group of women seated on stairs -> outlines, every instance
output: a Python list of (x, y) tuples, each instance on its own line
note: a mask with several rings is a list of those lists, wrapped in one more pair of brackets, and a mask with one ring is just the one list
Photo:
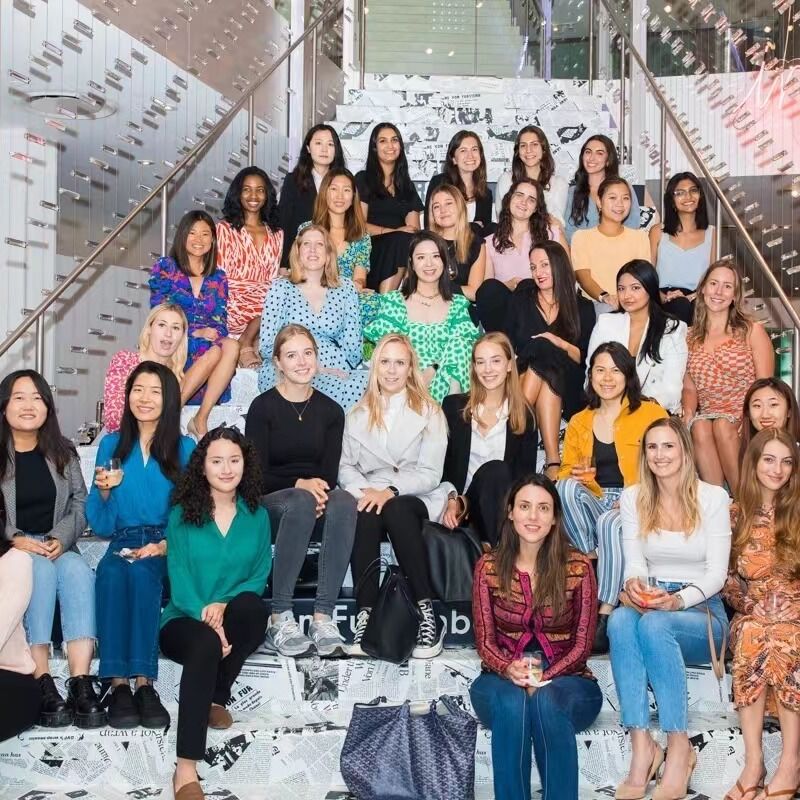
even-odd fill
[[(439, 654), (445, 631), (435, 612), (423, 531), (426, 523), (475, 527), (491, 549), (477, 563), (474, 585), (474, 638), (485, 670), (472, 686), (473, 708), (491, 730), (496, 798), (530, 798), (530, 765), (535, 755), (547, 800), (578, 797), (576, 733), (593, 723), (603, 699), (586, 659), (609, 650), (624, 725), (631, 731), (632, 761), (616, 797), (643, 798), (657, 776), (656, 799), (683, 798), (697, 757), (688, 738), (686, 665), (718, 661), (729, 627), (722, 599), (732, 608), (733, 691), (745, 738), (746, 762), (730, 800), (789, 796), (800, 781), (800, 700), (795, 689), (800, 649), (800, 493), (797, 402), (786, 384), (776, 379), (770, 335), (744, 309), (741, 277), (731, 260), (714, 261), (701, 182), (688, 172), (673, 177), (667, 188), (665, 222), (649, 235), (639, 228), (636, 195), (621, 177), (613, 144), (602, 135), (587, 138), (572, 186), (556, 175), (547, 138), (533, 125), (519, 131), (495, 226), (480, 139), (468, 130), (457, 135), (427, 198), (427, 230), (419, 230), (422, 204), (411, 181), (398, 128), (382, 122), (372, 133), (365, 171), (347, 172), (336, 132), (326, 125), (312, 128), (278, 201), (268, 175), (250, 166), (232, 180), (219, 224), (199, 210), (179, 222), (171, 251), (151, 269), (151, 308), (135, 350), (114, 355), (105, 382), (105, 424), (88, 497), (75, 450), (59, 431), (52, 392), (38, 372), (18, 370), (0, 382), (0, 483), (6, 536), (0, 545), (0, 593), (6, 610), (0, 630), (0, 739), (34, 724), (162, 728), (170, 717), (155, 688), (158, 649), (181, 665), (175, 791), (179, 800), (202, 797), (195, 764), (204, 757), (206, 727), (230, 727), (230, 690), (248, 655), (261, 645), (285, 657), (361, 655), (361, 642), (379, 587), (371, 567), (387, 537), (421, 614), (414, 658)], [(225, 401), (236, 367), (258, 369), (260, 394), (247, 411), (245, 430), (208, 424), (215, 405)], [(293, 614), (292, 597), (311, 539), (321, 541), (313, 619), (306, 632)], [(761, 742), (762, 718), (777, 709), (784, 737), (780, 764), (765, 787)], [(349, 563), (357, 592), (353, 643), (346, 645), (332, 614)], [(69, 673), (63, 698), (48, 666), (56, 599)], [(110, 546), (93, 573), (75, 546), (87, 523)], [(647, 687), (651, 685), (669, 747), (666, 757), (650, 733)], [(197, 405), (186, 436), (180, 434), (181, 407)], [(97, 645), (100, 696), (89, 671)], [(260, 600), (271, 574), (271, 609)], [(171, 593), (162, 612), (162, 589), (167, 575)]]

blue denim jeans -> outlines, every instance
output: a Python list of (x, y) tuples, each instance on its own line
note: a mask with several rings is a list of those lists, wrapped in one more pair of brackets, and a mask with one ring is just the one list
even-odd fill
[[(685, 732), (688, 728), (688, 710), (686, 664), (697, 665), (710, 663), (705, 603), (696, 606), (682, 611), (650, 611), (643, 614), (632, 608), (620, 607), (613, 611), (608, 622), (612, 671), (621, 707), (622, 724), (627, 728), (648, 729), (650, 722), (647, 686), (652, 687), (658, 709), (660, 728), (665, 732)], [(719, 653), (723, 634), (728, 628), (728, 621), (719, 595), (714, 595), (708, 602), (712, 617), (715, 645)], [(659, 586), (671, 592), (683, 588), (684, 584), (659, 581)]]
[(98, 565), (96, 575), (97, 622), (99, 645), (99, 676), (103, 678), (143, 676), (152, 679), (157, 678), (158, 662), (158, 640), (163, 581), (166, 574), (166, 557), (148, 557), (129, 562), (115, 553), (124, 548), (136, 549), (150, 543), (156, 543), (164, 539), (164, 529), (157, 527), (143, 526), (122, 529), (115, 533), (105, 554)]
[(531, 800), (532, 747), (541, 780), (544, 800), (577, 800), (579, 783), (576, 733), (588, 727), (596, 718), (602, 704), (602, 692), (595, 681), (577, 676), (557, 676), (550, 684), (539, 689), (530, 697), (524, 689), (493, 673), (483, 673), (471, 684), (470, 693), (473, 707), (482, 724), (492, 730), (493, 777), (495, 800)]
[[(29, 645), (51, 644), (56, 598), (59, 603), (62, 634), (64, 642), (96, 637), (94, 588), (96, 579), (90, 567), (77, 552), (67, 551), (54, 560), (35, 554), (30, 554), (33, 562), (33, 592), (23, 621)], [(25, 534), (30, 538), (42, 542), (47, 537), (37, 534)]]

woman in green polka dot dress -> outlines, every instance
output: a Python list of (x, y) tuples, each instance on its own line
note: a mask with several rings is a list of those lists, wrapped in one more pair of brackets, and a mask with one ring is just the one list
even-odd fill
[(426, 230), (414, 235), (410, 244), (409, 269), (401, 289), (379, 296), (379, 305), (376, 317), (364, 327), (364, 338), (376, 344), (387, 333), (402, 333), (408, 336), (416, 350), (426, 383), (433, 398), (440, 403), (447, 394), (465, 391), (469, 384), (469, 369), (472, 345), (479, 333), (469, 316), (469, 302), (463, 295), (454, 294), (446, 267), (449, 257), (445, 240)]

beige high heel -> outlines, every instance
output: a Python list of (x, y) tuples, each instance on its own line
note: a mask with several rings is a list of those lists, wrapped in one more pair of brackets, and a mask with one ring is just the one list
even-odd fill
[(652, 800), (683, 800), (687, 796), (691, 777), (697, 763), (697, 754), (693, 747), (687, 768), (685, 783), (676, 789), (666, 788), (660, 781), (652, 795)]
[(646, 796), (648, 786), (655, 778), (664, 761), (664, 750), (659, 744), (654, 742), (655, 749), (652, 762), (649, 770), (647, 779), (643, 785), (633, 785), (626, 782), (619, 785), (615, 792), (615, 800), (640, 800)]

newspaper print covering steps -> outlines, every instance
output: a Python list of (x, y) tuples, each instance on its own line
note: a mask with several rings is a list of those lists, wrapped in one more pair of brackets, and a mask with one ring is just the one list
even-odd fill
[[(386, 702), (429, 701), (443, 694), (455, 695), (470, 710), (468, 687), (481, 669), (474, 649), (448, 650), (436, 659), (399, 666), (368, 660), (323, 661), (316, 658), (293, 661), (259, 653), (249, 660), (234, 688), (230, 709), (236, 722), (229, 731), (209, 731), (207, 754), (200, 772), (209, 797), (247, 800), (266, 797), (322, 799), (347, 796), (337, 765), (354, 703), (380, 699)], [(54, 798), (53, 791), (66, 792), (65, 787), (81, 787), (72, 797), (102, 800), (159, 797), (170, 797), (169, 782), (174, 765), (175, 733), (180, 666), (161, 659), (157, 688), (174, 721), (166, 731), (117, 731), (108, 728), (94, 731), (33, 729), (17, 739), (0, 744), (0, 796), (4, 799)], [(718, 798), (735, 780), (743, 762), (743, 747), (736, 720), (727, 703), (720, 703), (717, 683), (709, 669), (690, 669), (690, 734), (700, 757), (694, 785), (699, 797)], [(628, 758), (628, 740), (618, 723), (617, 700), (607, 658), (590, 662), (605, 696), (603, 710), (594, 727), (578, 736), (582, 785), (588, 797), (613, 797), (613, 788), (622, 778)], [(476, 798), (491, 798), (491, 732), (480, 729), (476, 749)], [(776, 767), (780, 743), (778, 731), (770, 729), (765, 737), (765, 755), (769, 771)], [(57, 658), (52, 662), (57, 683), (63, 688), (67, 665)]]

